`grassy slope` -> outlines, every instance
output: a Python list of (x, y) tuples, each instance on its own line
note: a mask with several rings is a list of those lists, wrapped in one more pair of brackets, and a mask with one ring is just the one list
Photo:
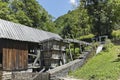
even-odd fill
[(96, 56), (95, 56), (91, 59), (81, 68), (71, 73), (70, 72), (70, 76), (74, 76), (76, 78), (82, 79), (80, 78), (87, 80), (117, 80), (119, 78), (120, 74), (120, 59), (118, 62), (117, 58), (118, 59), (117, 55), (118, 55), (119, 52), (120, 54), (120, 46), (116, 46), (112, 47), (108, 52), (102, 52)]

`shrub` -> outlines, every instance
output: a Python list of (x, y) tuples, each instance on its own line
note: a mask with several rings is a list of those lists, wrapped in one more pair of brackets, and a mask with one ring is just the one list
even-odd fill
[(104, 49), (105, 51), (109, 51), (114, 45), (111, 41), (112, 40), (107, 39), (105, 45), (104, 44)]
[(93, 42), (92, 45), (92, 46), (95, 50), (99, 45), (99, 43), (97, 42)]
[(95, 37), (94, 36), (93, 34), (88, 34), (90, 35), (84, 35), (79, 37), (79, 39), (84, 41), (91, 42), (91, 38)]
[(114, 30), (111, 35), (112, 35), (113, 39), (119, 40), (120, 38), (120, 30)]

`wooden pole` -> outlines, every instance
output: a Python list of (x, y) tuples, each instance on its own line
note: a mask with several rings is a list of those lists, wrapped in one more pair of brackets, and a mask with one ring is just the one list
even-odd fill
[(73, 58), (71, 52), (70, 42), (69, 44), (69, 51), (71, 59), (73, 62)]
[(80, 48), (80, 53), (82, 53), (81, 44), (79, 44)]
[(75, 42), (74, 44), (74, 55), (75, 53)]
[(35, 60), (34, 61), (33, 66), (34, 68), (37, 62), (38, 60), (39, 62), (40, 56), (40, 50), (36, 50), (38, 49), (36, 47), (35, 50), (37, 56)]

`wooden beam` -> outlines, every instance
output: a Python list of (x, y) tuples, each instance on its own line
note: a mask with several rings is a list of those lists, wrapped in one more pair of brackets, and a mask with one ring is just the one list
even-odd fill
[(41, 55), (40, 50), (34, 49), (38, 51), (36, 51), (37, 53), (36, 52), (37, 56), (35, 60), (34, 61), (33, 66), (36, 66), (34, 65), (38, 62), (36, 61), (40, 61), (40, 53)]
[(33, 54), (28, 54), (28, 55), (33, 57), (37, 57), (37, 55)]

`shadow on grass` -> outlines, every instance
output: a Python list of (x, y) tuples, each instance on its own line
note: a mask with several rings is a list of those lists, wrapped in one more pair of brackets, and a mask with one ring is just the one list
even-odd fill
[(120, 62), (120, 58), (118, 58), (113, 61), (111, 62)]
[(97, 75), (91, 75), (89, 79), (87, 80), (95, 80), (96, 76)]

